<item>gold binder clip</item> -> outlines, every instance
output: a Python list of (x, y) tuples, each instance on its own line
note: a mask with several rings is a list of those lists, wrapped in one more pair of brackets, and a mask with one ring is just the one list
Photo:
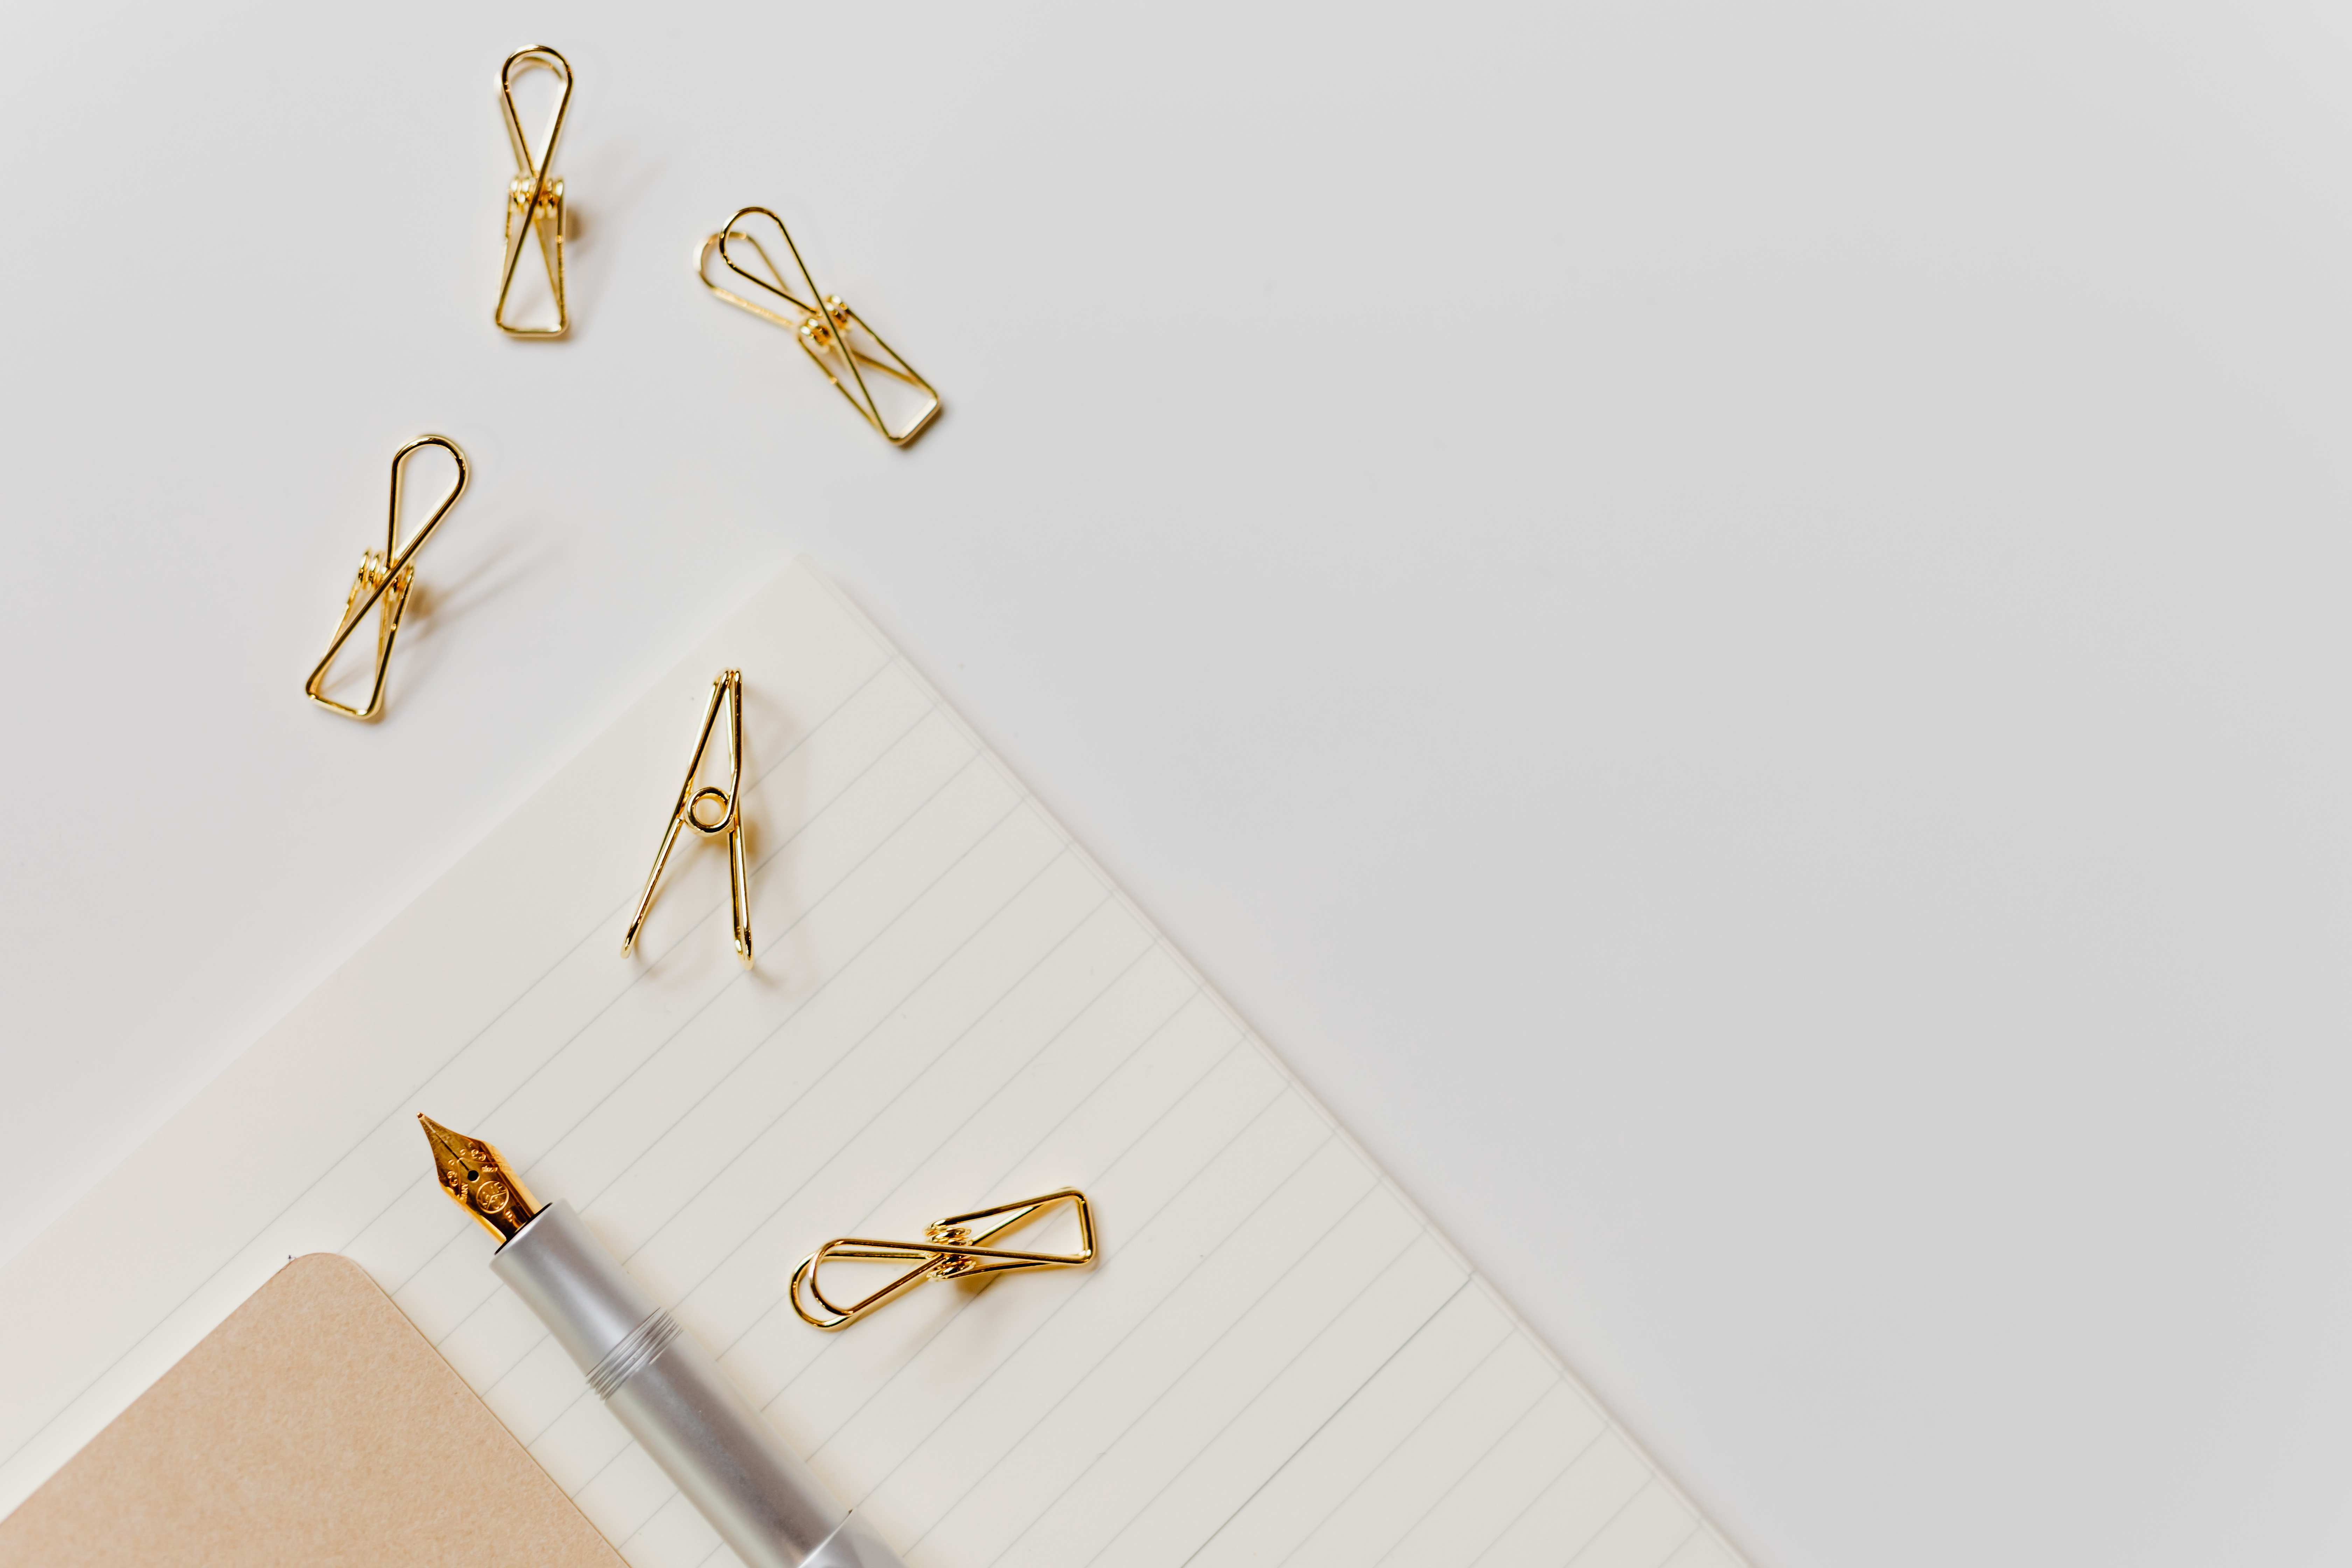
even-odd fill
[[(566, 224), (563, 182), (549, 174), (573, 88), (572, 71), (562, 55), (551, 47), (536, 47), (509, 55), (500, 69), (500, 89), (505, 120), (519, 172), (510, 184), (506, 212), (504, 265), (493, 321), (509, 335), (529, 338), (559, 338), (568, 331), (568, 304), (564, 280), (563, 245)], [(526, 242), (536, 235), (553, 299), (557, 319), (553, 327), (522, 327), (509, 323), (505, 315)], [(545, 150), (533, 158), (513, 99), (514, 83), (521, 72), (535, 68), (548, 69), (559, 78), (562, 86), (548, 132)]]
[[(1043, 1195), (946, 1218), (927, 1227), (923, 1243), (846, 1237), (827, 1241), (802, 1261), (793, 1274), (788, 1293), (794, 1311), (805, 1321), (821, 1329), (835, 1330), (854, 1322), (929, 1279), (971, 1279), (1003, 1272), (1086, 1266), (1095, 1258), (1096, 1240), (1088, 1200), (1076, 1188), (1065, 1188)], [(1040, 1216), (1049, 1206), (1067, 1201), (1075, 1205), (1080, 1236), (1079, 1250), (1067, 1254), (1024, 1252), (990, 1247), (997, 1237)], [(913, 1262), (916, 1266), (849, 1307), (837, 1306), (822, 1293), (816, 1276), (825, 1261)], [(975, 1236), (972, 1223), (999, 1215), (1011, 1216)], [(825, 1316), (812, 1311), (802, 1300), (803, 1289)]]
[[(698, 257), (698, 277), (719, 298), (795, 332), (801, 347), (869, 424), (896, 446), (907, 447), (931, 423), (941, 408), (938, 394), (837, 296), (822, 295), (781, 219), (771, 210), (752, 205), (737, 212), (723, 230), (704, 239)], [(866, 372), (887, 379), (919, 392), (923, 400), (894, 426), (877, 400)], [(798, 312), (791, 317), (729, 290), (708, 274), (708, 263), (715, 251), (731, 272)], [(758, 237), (741, 226), (751, 218), (763, 218), (773, 226), (794, 266), (803, 293), (794, 293)], [(765, 279), (745, 268), (730, 249), (730, 241), (748, 245), (769, 274)]]
[[(470, 479), (467, 459), (455, 442), (442, 436), (425, 435), (399, 448), (394, 458), (384, 552), (364, 551), (339, 626), (326, 651), (305, 682), (306, 696), (325, 709), (352, 719), (371, 721), (378, 716), (385, 687), (389, 658), (415, 581), (415, 558), (463, 494)], [(452, 489), (404, 547), (397, 541), (404, 464), (414, 454), (429, 446), (446, 450), (456, 462), (456, 478)], [(365, 706), (357, 709), (327, 698), (322, 691), (328, 670), (371, 608), (378, 609), (376, 651), (371, 686)]]
[[(724, 837), (728, 840), (735, 949), (744, 964), (753, 962), (742, 817), (740, 795), (742, 763), (741, 677), (739, 670), (727, 669), (715, 678), (698, 740), (666, 832), (623, 945), (624, 956), (631, 951), (652, 904), (662, 871), (682, 828), (689, 827), (706, 837)], [(729, 707), (729, 781), (725, 788), (697, 784), (723, 699)], [(705, 807), (717, 811), (716, 819), (705, 819)]]

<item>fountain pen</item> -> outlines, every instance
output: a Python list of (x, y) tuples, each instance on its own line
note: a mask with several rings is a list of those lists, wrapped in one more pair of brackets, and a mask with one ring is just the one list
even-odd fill
[(456, 1132), (419, 1114), (444, 1191), (500, 1241), (489, 1266), (527, 1304), (585, 1375), (590, 1387), (749, 1568), (906, 1568), (901, 1559), (865, 1521), (840, 1505), (801, 1459), (787, 1448), (704, 1349), (625, 1272), (565, 1202), (540, 1205), (497, 1149), (482, 1140)]

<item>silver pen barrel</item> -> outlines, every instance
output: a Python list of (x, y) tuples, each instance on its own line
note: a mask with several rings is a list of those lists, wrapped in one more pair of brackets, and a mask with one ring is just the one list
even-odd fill
[(541, 1210), (496, 1252), (490, 1267), (534, 1311), (585, 1375), (591, 1387), (748, 1568), (906, 1568), (900, 1557), (865, 1523), (842, 1507), (801, 1459), (788, 1449), (709, 1354), (627, 1274), (566, 1204), (559, 1200)]

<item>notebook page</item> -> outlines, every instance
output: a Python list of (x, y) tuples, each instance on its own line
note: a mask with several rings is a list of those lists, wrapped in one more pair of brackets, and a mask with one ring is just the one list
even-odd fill
[[(1258, 1563), (1721, 1568), (1739, 1559), (868, 622), (805, 560), (789, 567), (0, 1275), (0, 1342), (16, 1347), (0, 1396), (0, 1510), (9, 1510), (293, 1255), (332, 1249), (361, 1262), (632, 1563), (656, 1568), (734, 1562), (487, 1266), (491, 1243), (435, 1185), (415, 1112), (497, 1142), (543, 1200), (562, 1197), (708, 1347), (812, 1467), (919, 1568)], [(837, 1335), (802, 1324), (782, 1299), (793, 1263), (831, 1235), (918, 1237), (929, 1219), (1069, 1184), (1088, 1193), (1102, 1249), (1096, 1267), (924, 1288)], [(634, 958), (616, 950), (719, 668), (742, 668), (755, 968), (734, 959), (723, 852), (681, 843)]]

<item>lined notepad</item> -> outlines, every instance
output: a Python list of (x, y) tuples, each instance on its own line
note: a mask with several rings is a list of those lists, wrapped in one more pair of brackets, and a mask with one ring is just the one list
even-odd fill
[[(362, 1264), (626, 1558), (644, 1568), (733, 1563), (729, 1552), (584, 1388), (576, 1369), (487, 1268), (492, 1242), (438, 1193), (416, 1111), (499, 1142), (542, 1199), (567, 1198), (823, 1475), (919, 1568), (1353, 1564), (1725, 1568), (1739, 1560), (926, 683), (812, 565), (789, 568), (0, 1276), (0, 1510), (15, 1505), (293, 1254), (334, 1249)], [(800, 1323), (782, 1299), (793, 1262), (827, 1236), (917, 1236), (931, 1218), (1067, 1184), (1087, 1190), (1099, 1224), (1097, 1266), (922, 1289), (838, 1335)], [(732, 954), (723, 853), (683, 844), (635, 958), (617, 950), (716, 670), (744, 671), (755, 968)]]

